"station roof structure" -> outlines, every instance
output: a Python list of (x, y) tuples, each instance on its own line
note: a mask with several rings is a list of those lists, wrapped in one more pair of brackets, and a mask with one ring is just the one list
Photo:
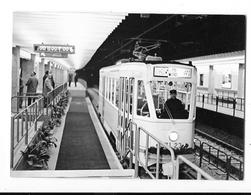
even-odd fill
[(85, 12), (14, 12), (13, 19), (13, 46), (19, 45), (25, 52), (34, 53), (33, 44), (39, 44), (64, 45), (75, 45), (75, 54), (69, 54), (67, 58), (52, 58), (50, 59), (68, 68), (73, 68), (77, 69), (86, 64), (90, 59), (99, 47), (114, 29), (120, 24), (127, 14), (123, 13), (104, 12), (100, 13), (92, 12), (93, 13)]
[(75, 54), (69, 54), (67, 58), (52, 58), (50, 59), (66, 67), (76, 69), (80, 72), (95, 73), (102, 67), (115, 64), (119, 59), (135, 57), (133, 53), (136, 41), (149, 45), (158, 43), (159, 47), (150, 51), (149, 54), (161, 56), (163, 60), (174, 60), (194, 57), (208, 55), (245, 50), (246, 32), (246, 19), (244, 15), (204, 15), (170, 14), (153, 14), (101, 12), (14, 12), (13, 25), (13, 46), (18, 45), (24, 50), (34, 54), (33, 44), (50, 44), (75, 45)]
[(122, 58), (129, 58), (133, 57), (133, 49), (134, 51), (136, 41), (147, 42), (160, 42), (160, 47), (149, 52), (150, 56), (156, 54), (166, 60), (175, 60), (200, 56), (245, 50), (246, 30), (246, 20), (244, 15), (197, 15), (175, 14), (129, 14), (123, 22), (115, 29), (101, 46), (86, 66), (85, 70), (97, 69), (97, 68), (113, 64), (118, 60)]

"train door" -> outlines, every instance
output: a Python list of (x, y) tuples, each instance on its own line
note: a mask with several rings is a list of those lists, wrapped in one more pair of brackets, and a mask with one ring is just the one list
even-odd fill
[(126, 134), (126, 130), (130, 120), (132, 119), (133, 99), (133, 94), (134, 78), (129, 78), (129, 79), (125, 77), (120, 77), (120, 79), (119, 86), (120, 84), (119, 91), (119, 100), (118, 119), (118, 125), (119, 133), (118, 137), (119, 143), (119, 150), (123, 155), (126, 149), (126, 143), (125, 138), (124, 140)]

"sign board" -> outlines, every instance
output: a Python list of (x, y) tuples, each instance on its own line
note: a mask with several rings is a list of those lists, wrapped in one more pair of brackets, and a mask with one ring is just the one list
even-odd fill
[(57, 58), (67, 58), (68, 56), (68, 54), (66, 53), (40, 53), (40, 57), (44, 57)]
[(190, 68), (186, 68), (170, 67), (154, 67), (154, 76), (161, 77), (179, 78), (191, 78), (192, 74), (192, 70)]
[(59, 53), (70, 54), (74, 54), (75, 52), (75, 46), (71, 45), (58, 45), (42, 44), (34, 44), (34, 52), (43, 53)]

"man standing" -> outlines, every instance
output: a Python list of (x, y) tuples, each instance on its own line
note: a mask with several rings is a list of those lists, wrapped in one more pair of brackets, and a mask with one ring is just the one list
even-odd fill
[(50, 74), (48, 74), (47, 77), (44, 82), (44, 91), (43, 89), (44, 97), (45, 102), (44, 100), (44, 106), (47, 106), (48, 102), (49, 100), (50, 102), (49, 96), (48, 98), (48, 93), (53, 90), (53, 88), (51, 78), (52, 75)]
[(74, 78), (75, 86), (76, 87), (77, 87), (78, 77), (76, 73)]
[(176, 98), (177, 94), (177, 91), (173, 89), (174, 90), (170, 90), (170, 99), (167, 100), (164, 105), (164, 111), (167, 118), (180, 119), (184, 119), (188, 117), (188, 114), (184, 107), (184, 106), (180, 100)]
[(73, 77), (72, 73), (69, 73), (68, 76), (69, 88), (71, 85), (71, 83), (73, 78), (71, 77)]
[[(35, 76), (36, 74), (37, 73), (33, 72), (32, 71), (31, 76), (28, 80), (26, 84), (27, 88), (27, 96), (35, 96), (36, 94), (36, 92), (38, 84), (38, 80)], [(34, 103), (35, 99), (36, 98), (28, 98), (28, 107), (31, 103), (32, 100)]]

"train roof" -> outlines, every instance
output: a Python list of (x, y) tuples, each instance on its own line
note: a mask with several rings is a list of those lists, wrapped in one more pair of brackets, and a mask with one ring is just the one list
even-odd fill
[(129, 61), (127, 62), (121, 62), (117, 64), (101, 68), (100, 70), (112, 69), (120, 67), (120, 68), (126, 65), (129, 65), (131, 68), (131, 66), (135, 66), (142, 67), (142, 65), (148, 65), (165, 64), (171, 64), (187, 66), (192, 67), (196, 67), (191, 64), (193, 63), (188, 63), (190, 64), (174, 61), (143, 61), (145, 62), (141, 61)]

